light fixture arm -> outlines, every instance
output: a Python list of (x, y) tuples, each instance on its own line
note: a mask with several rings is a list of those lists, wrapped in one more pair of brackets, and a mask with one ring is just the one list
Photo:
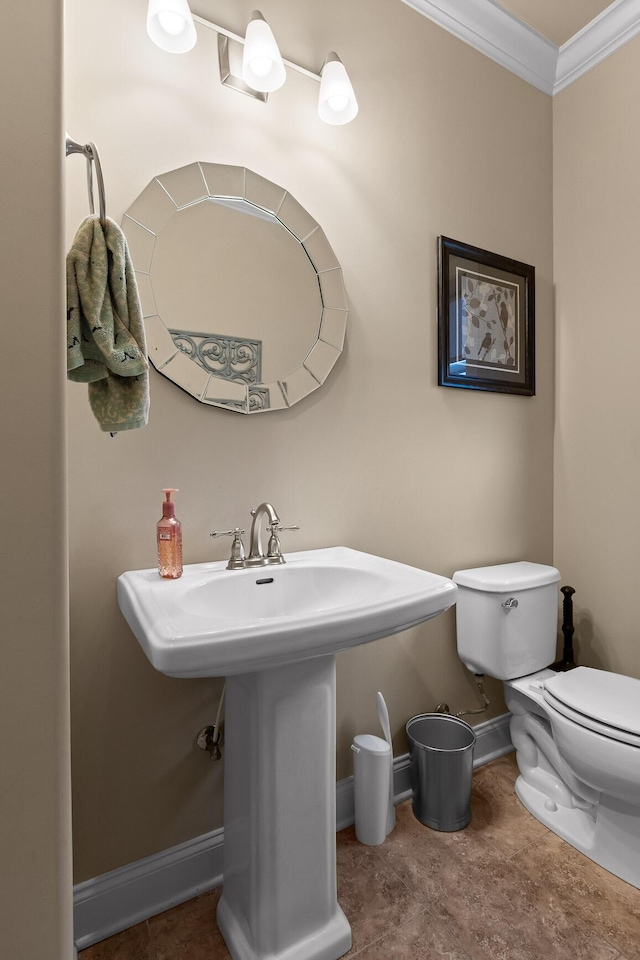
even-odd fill
[[(212, 30), (217, 33), (243, 45), (245, 44), (245, 38), (200, 16), (193, 14), (193, 20), (200, 25)], [(283, 57), (282, 59), (285, 66), (290, 68), (307, 77), (321, 83), (322, 78), (320, 74), (311, 71)]]

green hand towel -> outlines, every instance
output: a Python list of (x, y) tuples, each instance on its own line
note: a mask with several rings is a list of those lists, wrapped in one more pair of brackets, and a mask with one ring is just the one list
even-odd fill
[(113, 432), (140, 427), (147, 423), (149, 410), (148, 367), (143, 319), (134, 272), (125, 236), (117, 224), (108, 217), (103, 228), (98, 216), (94, 215), (82, 221), (67, 257), (67, 340), (68, 352), (67, 375), (70, 380), (88, 383), (90, 406), (103, 431)]

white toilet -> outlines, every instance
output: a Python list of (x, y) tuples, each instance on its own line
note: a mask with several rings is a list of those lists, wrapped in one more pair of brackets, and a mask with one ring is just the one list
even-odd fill
[(542, 823), (598, 864), (640, 889), (640, 680), (582, 666), (560, 674), (547, 668), (555, 661), (560, 573), (555, 568), (527, 561), (458, 571), (452, 576), (459, 589), (456, 609), (458, 654), (470, 671), (504, 680), (505, 701), (512, 714), (510, 729), (520, 773), (515, 789), (524, 806)]

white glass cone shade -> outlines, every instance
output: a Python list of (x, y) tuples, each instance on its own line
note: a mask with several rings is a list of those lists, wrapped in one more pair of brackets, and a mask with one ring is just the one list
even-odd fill
[(185, 20), (181, 15), (173, 11), (161, 11), (158, 15), (158, 21), (164, 32), (172, 36), (176, 36), (182, 33), (185, 27)]
[(182, 53), (191, 50), (195, 44), (197, 39), (195, 26), (187, 0), (149, 0), (147, 16), (147, 32), (155, 44), (165, 51), (175, 53)]
[(245, 38), (242, 67), (242, 77), (245, 83), (254, 90), (267, 93), (278, 89), (284, 84), (286, 77), (286, 71), (274, 36), (269, 26), (258, 12), (254, 12), (253, 17), (248, 25)]
[(346, 70), (343, 64), (337, 56), (333, 54), (334, 59), (329, 59), (323, 66), (318, 105), (318, 112), (321, 119), (330, 124), (337, 125), (347, 123), (354, 119), (358, 112), (358, 106), (354, 91)]

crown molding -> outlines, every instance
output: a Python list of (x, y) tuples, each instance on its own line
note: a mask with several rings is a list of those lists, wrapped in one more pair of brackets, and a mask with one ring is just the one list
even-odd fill
[(554, 94), (559, 92), (590, 70), (640, 33), (640, 0), (617, 0), (559, 48)]
[(554, 85), (558, 50), (557, 46), (523, 23), (492, 0), (430, 0), (402, 0), (409, 6), (529, 83), (546, 93), (552, 94)]
[(402, 0), (406, 4), (538, 89), (550, 95), (554, 95), (575, 81), (634, 37), (640, 33), (640, 0), (616, 0), (599, 15), (560, 48), (499, 5), (495, 0), (415, 0)]

